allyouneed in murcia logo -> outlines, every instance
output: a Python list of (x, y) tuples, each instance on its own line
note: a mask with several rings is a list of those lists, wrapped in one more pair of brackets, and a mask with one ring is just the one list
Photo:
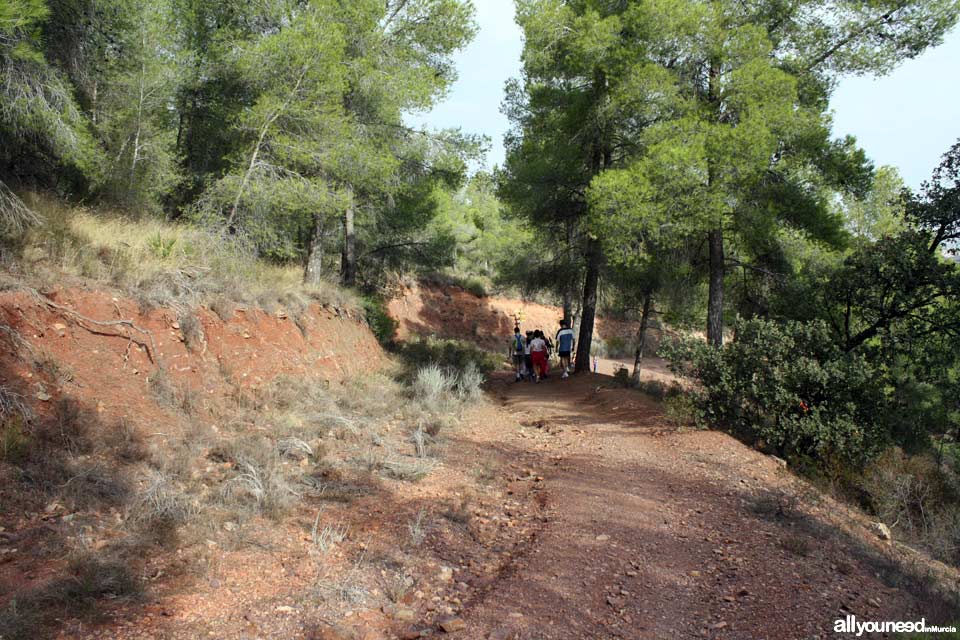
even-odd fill
[(956, 627), (927, 626), (925, 619), (910, 622), (902, 621), (871, 621), (861, 622), (857, 620), (855, 615), (850, 614), (843, 619), (835, 620), (834, 629), (835, 633), (854, 634), (859, 637), (866, 633), (956, 633)]

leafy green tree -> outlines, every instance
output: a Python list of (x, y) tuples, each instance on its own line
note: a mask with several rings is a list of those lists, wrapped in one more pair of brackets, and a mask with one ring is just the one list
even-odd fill
[[(341, 106), (348, 125), (342, 133), (338, 152), (326, 171), (348, 196), (349, 205), (342, 209), (341, 281), (348, 286), (355, 284), (359, 257), (357, 221), (368, 228), (407, 231), (416, 217), (400, 220), (415, 207), (391, 206), (415, 193), (431, 193), (430, 189), (411, 188), (408, 178), (431, 181), (452, 179), (458, 182), (465, 167), (462, 157), (470, 143), (448, 131), (436, 135), (407, 128), (402, 120), (405, 112), (430, 109), (457, 77), (451, 56), (475, 35), (472, 5), (461, 0), (363, 0), (340, 4), (336, 17), (345, 38), (344, 53), (345, 85)], [(382, 255), (388, 246), (415, 247), (417, 240), (395, 240), (370, 249)], [(322, 241), (321, 226), (314, 225), (311, 247)], [(308, 261), (307, 280), (318, 277)], [(429, 198), (422, 208), (432, 210)]]
[(875, 241), (887, 236), (894, 236), (904, 229), (905, 202), (902, 196), (905, 186), (896, 168), (885, 166), (876, 171), (869, 191), (863, 198), (849, 197), (845, 203), (847, 225), (854, 237), (866, 241)]
[(338, 192), (325, 173), (326, 165), (335, 161), (338, 148), (334, 143), (348, 127), (340, 108), (341, 98), (346, 88), (341, 64), (345, 43), (343, 34), (333, 21), (335, 4), (318, 2), (304, 7), (291, 7), (284, 29), (246, 41), (234, 64), (256, 99), (239, 114), (232, 134), (242, 142), (233, 158), (230, 170), (210, 185), (199, 201), (198, 213), (204, 218), (250, 235), (262, 252), (284, 260), (297, 257), (296, 231), (315, 216), (332, 216), (341, 206), (348, 206), (349, 194)]
[[(70, 83), (63, 73), (48, 62), (42, 47), (41, 28), (49, 16), (49, 8), (40, 0), (3, 0), (0, 4), (0, 134), (4, 141), (0, 155), (4, 178), (19, 180), (47, 179), (52, 185), (62, 181), (59, 173), (73, 173), (66, 178), (77, 178), (75, 184), (98, 180), (99, 151), (90, 132), (87, 121), (78, 106)], [(29, 211), (5, 184), (0, 180), (0, 213), (3, 217), (3, 225), (10, 229), (17, 229), (30, 219)]]
[[(744, 263), (751, 247), (767, 247), (779, 224), (792, 225), (828, 242), (842, 242), (842, 220), (829, 205), (835, 188), (864, 192), (871, 168), (850, 140), (831, 142), (826, 110), (832, 85), (839, 73), (882, 72), (938, 41), (957, 20), (956, 2), (848, 3), (838, 10), (824, 2), (778, 3), (688, 2), (636, 3), (542, 0), (520, 3), (518, 17), (527, 37), (525, 55), (526, 96), (551, 93), (553, 103), (581, 125), (566, 133), (587, 159), (589, 188), (585, 195), (593, 228), (668, 230), (675, 238), (691, 233), (704, 237), (709, 279), (708, 336), (713, 345), (722, 344), (725, 275), (731, 262)], [(744, 255), (727, 256), (729, 243), (744, 249)], [(616, 223), (603, 225), (604, 216), (615, 217)], [(528, 127), (527, 136), (539, 131)]]
[(176, 118), (173, 106), (180, 79), (174, 54), (173, 19), (170, 5), (164, 1), (125, 0), (117, 4), (128, 22), (120, 32), (112, 35), (110, 54), (101, 64), (103, 77), (96, 92), (97, 104), (92, 107), (94, 124), (102, 139), (108, 161), (106, 188), (113, 199), (132, 207), (159, 209), (162, 199), (169, 194), (179, 181), (179, 168), (176, 153)]
[(454, 241), (454, 268), (459, 274), (492, 278), (497, 275), (500, 265), (514, 256), (530, 240), (530, 233), (516, 220), (506, 218), (504, 206), (497, 196), (493, 175), (485, 172), (476, 173), (460, 190), (454, 192), (444, 189), (438, 194), (440, 203), (438, 212), (433, 224), (438, 231), (451, 235)]

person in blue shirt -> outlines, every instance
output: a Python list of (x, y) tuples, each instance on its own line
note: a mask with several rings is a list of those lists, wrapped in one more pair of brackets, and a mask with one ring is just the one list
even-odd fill
[(565, 319), (560, 321), (560, 328), (556, 335), (556, 343), (562, 370), (563, 371), (562, 378), (568, 378), (571, 361), (571, 356), (575, 343), (575, 335), (573, 331), (569, 326), (569, 322)]
[(516, 380), (519, 381), (526, 375), (525, 358), (526, 342), (525, 338), (521, 333), (519, 326), (515, 326), (514, 333), (509, 346), (510, 351), (515, 368)]

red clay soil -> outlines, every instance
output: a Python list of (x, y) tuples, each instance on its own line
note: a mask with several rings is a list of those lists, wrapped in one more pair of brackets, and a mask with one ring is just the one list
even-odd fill
[[(402, 294), (388, 303), (389, 312), (399, 323), (398, 338), (404, 341), (415, 335), (472, 340), (483, 346), (499, 352), (505, 349), (513, 330), (515, 319), (519, 318), (522, 330), (542, 329), (549, 335), (555, 333), (562, 315), (561, 308), (516, 299), (497, 297), (480, 297), (459, 287), (424, 283), (411, 287), (404, 287)], [(634, 323), (598, 318), (595, 332), (598, 337), (605, 339), (616, 336), (630, 342), (638, 329)]]
[[(293, 521), (251, 534), (259, 547), (224, 554), (206, 579), (189, 589), (171, 592), (146, 607), (118, 610), (112, 622), (83, 633), (76, 629), (60, 638), (305, 638), (309, 640), (371, 640), (424, 637), (505, 640), (663, 639), (668, 638), (777, 639), (832, 638), (834, 622), (852, 613), (860, 620), (933, 620), (945, 614), (912, 589), (893, 546), (874, 537), (865, 518), (818, 494), (783, 470), (776, 461), (721, 433), (679, 430), (666, 420), (659, 405), (639, 392), (613, 387), (610, 377), (587, 375), (566, 380), (551, 378), (541, 384), (514, 383), (508, 374), (498, 374), (488, 387), (492, 402), (471, 412), (467, 421), (450, 436), (441, 468), (419, 484), (390, 483), (385, 492), (324, 514), (350, 524), (351, 534), (340, 550), (319, 565), (311, 560), (310, 509), (304, 509)], [(315, 587), (327, 575), (345, 575), (352, 565), (344, 559), (362, 557), (373, 568), (388, 566), (402, 555), (417, 583), (398, 603), (343, 604), (334, 613), (319, 606)], [(427, 538), (421, 547), (409, 548), (407, 526), (420, 510), (427, 512)], [(480, 462), (496, 470), (493, 483), (477, 487), (471, 478)]]
[[(562, 381), (554, 375), (541, 384), (514, 383), (508, 373), (497, 374), (488, 384), (489, 401), (469, 411), (443, 438), (439, 467), (418, 484), (385, 479), (375, 493), (342, 505), (306, 499), (283, 521), (258, 520), (244, 526), (233, 547), (212, 541), (146, 560), (143, 575), (149, 598), (108, 608), (99, 622), (64, 620), (56, 638), (373, 640), (424, 637), (535, 640), (637, 638), (829, 638), (835, 621), (853, 612), (860, 620), (933, 620), (942, 614), (913, 587), (901, 560), (905, 550), (876, 538), (864, 517), (813, 491), (770, 459), (722, 433), (677, 429), (652, 399), (636, 391), (614, 387), (609, 376), (589, 374)], [(98, 293), (65, 290), (52, 296), (59, 303), (97, 320), (126, 318), (151, 331), (170, 375), (209, 395), (225, 394), (224, 375), (248, 386), (266, 382), (275, 375), (320, 372), (334, 379), (373, 370), (387, 362), (369, 332), (359, 321), (326, 309), (311, 310), (306, 338), (290, 319), (247, 311), (226, 323), (201, 310), (206, 343), (188, 351), (173, 311), (139, 314), (133, 303)], [(143, 345), (131, 344), (128, 329), (102, 326), (99, 336), (25, 293), (7, 293), (2, 297), (3, 320), (31, 345), (3, 344), (3, 381), (43, 406), (66, 394), (115, 419), (156, 421), (158, 431), (173, 417), (150, 398), (145, 381), (153, 366)], [(444, 293), (416, 293), (402, 319), (408, 333), (422, 320), (492, 338), (512, 329), (513, 301), (482, 299), (443, 303)], [(58, 524), (42, 510), (0, 515), (0, 594), (45, 580), (51, 561), (32, 562), (23, 536), (13, 552), (13, 533)], [(347, 525), (350, 535), (325, 555), (318, 553), (310, 531), (319, 511), (325, 522)], [(59, 383), (26, 362), (29, 351), (52, 354), (71, 371)], [(390, 602), (386, 579), (400, 570), (411, 576), (414, 586)], [(355, 600), (323, 596), (352, 585), (364, 585), (366, 596)], [(527, 306), (529, 316), (547, 325), (556, 310)], [(411, 526), (423, 514), (422, 544), (411, 544)], [(197, 576), (188, 569), (188, 554), (202, 558), (206, 570)], [(384, 420), (384, 433), (404, 433), (405, 426)]]
[[(238, 309), (227, 322), (205, 308), (192, 312), (202, 326), (202, 337), (188, 347), (175, 310), (160, 309), (141, 314), (136, 302), (99, 291), (77, 288), (36, 294), (24, 289), (0, 293), (0, 386), (17, 394), (32, 408), (38, 422), (49, 421), (65, 406), (71, 406), (108, 430), (128, 427), (149, 437), (173, 434), (184, 426), (183, 415), (159, 402), (149, 388), (148, 380), (162, 364), (172, 387), (192, 390), (198, 404), (220, 401), (235, 388), (254, 388), (281, 375), (310, 375), (336, 381), (383, 368), (388, 360), (363, 320), (347, 311), (314, 305), (295, 319), (281, 312), (271, 315), (259, 310)], [(42, 505), (25, 503), (8, 465), (0, 465), (0, 547), (6, 543), (0, 558), (0, 607), (4, 607), (14, 592), (44, 582), (59, 565), (25, 550), (57, 535), (62, 514), (54, 502), (45, 513)], [(141, 332), (125, 324), (109, 324), (119, 321), (132, 322)]]
[(834, 621), (851, 613), (863, 620), (915, 620), (935, 617), (935, 606), (912, 593), (889, 555), (896, 554), (869, 531), (867, 521), (796, 480), (774, 460), (719, 432), (681, 431), (667, 424), (658, 404), (638, 392), (611, 388), (605, 375), (549, 380), (541, 384), (515, 383), (506, 375), (491, 383), (491, 392), (524, 428), (499, 427), (502, 446), (538, 454), (549, 520), (525, 553), (486, 596), (472, 603), (464, 615), (468, 638), (568, 639), (651, 638), (833, 638)]

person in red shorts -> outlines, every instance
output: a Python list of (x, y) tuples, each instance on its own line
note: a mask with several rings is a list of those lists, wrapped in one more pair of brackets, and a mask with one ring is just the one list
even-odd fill
[(534, 337), (530, 344), (530, 348), (531, 356), (536, 382), (539, 383), (541, 378), (546, 374), (547, 360), (547, 344), (541, 331), (537, 330), (534, 334)]

